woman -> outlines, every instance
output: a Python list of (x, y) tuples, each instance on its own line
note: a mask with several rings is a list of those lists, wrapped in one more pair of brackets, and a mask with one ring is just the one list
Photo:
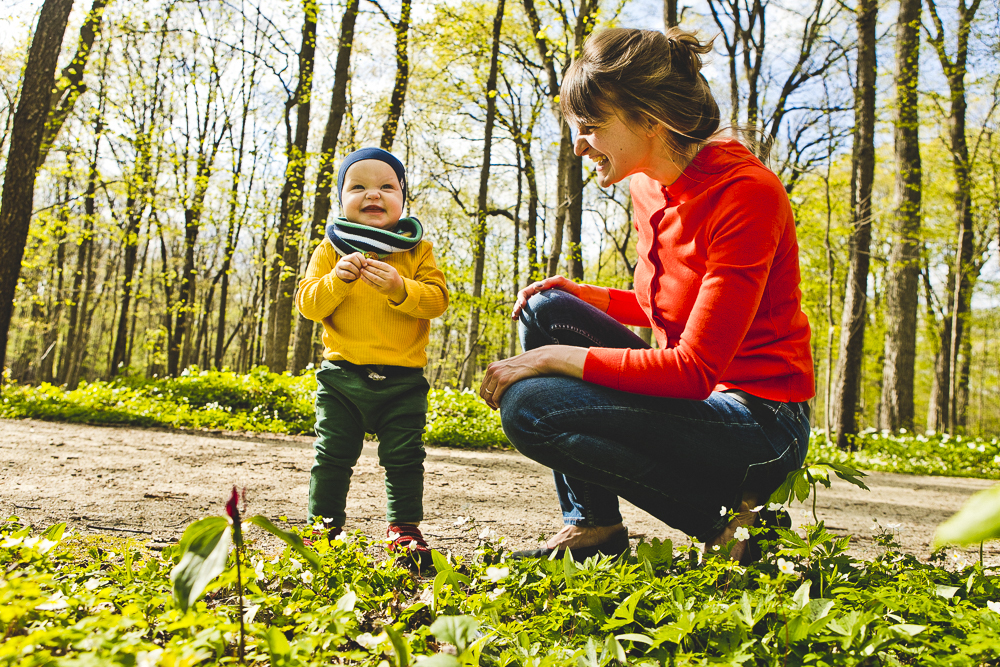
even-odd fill
[[(624, 553), (630, 545), (618, 508), (619, 496), (711, 547), (729, 545), (738, 527), (765, 521), (790, 525), (787, 516), (758, 508), (807, 454), (809, 432), (808, 401), (814, 394), (809, 324), (801, 308), (797, 243), (790, 205), (781, 181), (739, 142), (718, 137), (719, 110), (700, 68), (712, 46), (677, 28), (665, 32), (616, 29), (593, 34), (563, 80), (561, 103), (565, 116), (578, 130), (574, 152), (595, 161), (598, 183), (605, 188), (631, 175), (638, 253), (633, 292), (579, 284), (558, 276), (531, 284), (519, 293), (512, 316), (520, 319), (524, 354), (489, 365), (479, 393), (491, 407), (500, 409), (505, 432), (519, 451), (553, 469), (565, 526), (541, 548), (521, 555), (543, 556), (570, 547), (576, 557)], [(745, 563), (760, 557), (754, 539), (734, 542), (729, 556)], [(653, 350), (624, 325), (652, 327), (659, 348)]]

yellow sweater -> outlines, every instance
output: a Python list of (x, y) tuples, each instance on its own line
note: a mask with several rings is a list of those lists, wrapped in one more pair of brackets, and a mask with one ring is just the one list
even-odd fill
[(427, 361), (425, 349), (429, 338), (430, 319), (440, 316), (447, 308), (449, 300), (444, 274), (436, 267), (430, 242), (422, 241), (410, 251), (393, 253), (383, 260), (395, 268), (403, 280), (407, 296), (401, 303), (396, 304), (360, 279), (346, 284), (334, 274), (334, 268), (340, 258), (328, 239), (324, 239), (313, 253), (304, 277), (300, 280), (295, 299), (298, 310), (306, 318), (323, 324), (324, 357), (332, 361), (341, 360), (360, 365), (391, 365), (417, 368), (425, 366)]

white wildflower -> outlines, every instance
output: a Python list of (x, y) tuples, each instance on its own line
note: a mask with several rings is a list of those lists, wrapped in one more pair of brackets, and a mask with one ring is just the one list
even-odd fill
[(767, 507), (768, 510), (774, 512), (786, 510), (785, 509), (784, 505), (780, 503), (769, 503)]
[(370, 633), (366, 632), (359, 635), (355, 638), (355, 642), (367, 649), (371, 651), (376, 650), (381, 644), (387, 640), (387, 634), (384, 632), (374, 636)]
[(454, 526), (457, 526), (455, 527), (461, 526), (465, 524), (469, 521), (468, 517), (463, 516), (459, 516), (455, 519)]
[(794, 563), (786, 560), (780, 557), (777, 562), (778, 568), (781, 573), (790, 575), (795, 573), (795, 567)]
[(739, 526), (736, 530), (734, 534), (734, 538), (740, 542), (745, 541), (749, 539), (750, 535), (748, 528), (744, 526)]
[(136, 656), (136, 667), (155, 667), (160, 664), (160, 660), (164, 649), (158, 648), (151, 651), (141, 651)]
[[(495, 600), (506, 592), (505, 588), (498, 587), (488, 594), (489, 599)], [(995, 604), (993, 603), (989, 603), (990, 605)]]
[(486, 572), (486, 576), (491, 582), (495, 583), (504, 579), (509, 576), (509, 567), (491, 567), (493, 566), (487, 568)]
[(724, 506), (723, 505), (720, 509), (719, 515), (722, 516), (726, 516), (727, 512), (727, 508)]
[(46, 602), (36, 606), (34, 609), (46, 611), (55, 611), (67, 608), (70, 605), (66, 602), (64, 594), (60, 591), (58, 591)]
[(988, 601), (987, 606), (989, 610), (997, 614), (1000, 614), (1000, 602), (994, 601)]
[(297, 572), (299, 570), (303, 567), (301, 562), (293, 558), (289, 559), (289, 563), (290, 567), (293, 572)]
[(312, 583), (314, 578), (313, 573), (309, 570), (305, 570), (301, 573), (300, 578), (304, 584), (308, 585)]
[(265, 563), (263, 559), (258, 559), (254, 561), (254, 571), (256, 579), (260, 580), (264, 578), (264, 567)]
[(0, 547), (5, 548), (12, 548), (19, 545), (23, 542), (24, 538), (22, 537), (16, 538), (11, 536), (6, 538), (2, 544), (0, 544)]
[(488, 527), (483, 529), (483, 530), (479, 535), (479, 540), (489, 540), (495, 537), (496, 533), (490, 528)]
[(749, 510), (754, 513), (758, 513), (765, 508), (764, 507), (763, 505), (759, 505)]

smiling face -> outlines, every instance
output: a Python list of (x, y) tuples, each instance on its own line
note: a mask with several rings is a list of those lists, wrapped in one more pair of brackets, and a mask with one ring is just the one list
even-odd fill
[(610, 113), (604, 121), (599, 124), (578, 124), (578, 133), (574, 143), (574, 151), (576, 155), (589, 158), (596, 163), (598, 184), (603, 188), (619, 182), (626, 177), (641, 172), (652, 175), (659, 160), (657, 154), (663, 152), (663, 146), (657, 135), (656, 127), (651, 124), (645, 127), (643, 123), (633, 123), (627, 124), (616, 114)]
[(400, 183), (392, 167), (386, 163), (379, 160), (370, 159), (358, 161), (349, 167), (344, 177), (341, 199), (344, 215), (349, 221), (381, 229), (388, 230), (396, 226), (402, 214), (403, 204), (403, 196)]

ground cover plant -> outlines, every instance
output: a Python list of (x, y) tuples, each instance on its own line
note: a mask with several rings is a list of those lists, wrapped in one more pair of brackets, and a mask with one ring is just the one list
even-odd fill
[[(316, 384), (312, 372), (298, 376), (270, 373), (263, 366), (247, 374), (189, 369), (178, 378), (147, 378), (129, 375), (110, 381), (83, 383), (74, 391), (48, 384), (38, 386), (6, 384), (0, 411), (1, 418), (29, 418), (97, 424), (119, 424), (298, 434), (311, 434), (314, 420), (313, 400)], [(810, 461), (824, 460), (872, 471), (1000, 479), (1000, 438), (972, 438), (948, 434), (926, 435), (902, 431), (895, 434), (869, 429), (855, 437), (855, 451), (844, 451), (827, 442), (823, 432), (814, 432), (810, 446)], [(464, 447), (511, 447), (501, 428), (499, 414), (488, 409), (475, 392), (446, 389), (431, 391), (425, 442), (429, 445)]]
[[(899, 552), (891, 532), (881, 532), (882, 555), (867, 563), (847, 555), (848, 538), (832, 536), (821, 524), (780, 531), (781, 539), (760, 563), (744, 568), (715, 553), (704, 557), (696, 546), (643, 542), (628, 559), (510, 561), (499, 537), (469, 522), (469, 538), (478, 544), (470, 560), (435, 553), (436, 576), (421, 579), (392, 563), (362, 535), (316, 544), (307, 559), (301, 543), (267, 553), (247, 537), (239, 550), (221, 549), (220, 576), (203, 580), (190, 600), (179, 601), (170, 579), (192, 542), (154, 553), (121, 539), (113, 547), (66, 533), (60, 524), (40, 533), (11, 517), (0, 528), (0, 665), (119, 665), (135, 667), (239, 663), (242, 618), (244, 663), (276, 666), (342, 664), (401, 667), (405, 665), (693, 665), (697, 664), (796, 665), (989, 665), (1000, 661), (1000, 576), (976, 562), (950, 570)], [(237, 595), (237, 558), (244, 597)]]
[[(44, 383), (38, 386), (5, 384), (0, 410), (1, 418), (27, 418), (95, 424), (172, 427), (269, 433), (312, 434), (314, 421), (313, 397), (316, 389), (315, 376), (311, 373), (295, 376), (271, 373), (263, 366), (245, 374), (228, 371), (201, 371), (192, 367), (176, 378), (147, 378), (139, 376), (123, 376), (111, 381), (83, 382), (73, 390)], [(430, 391), (427, 429), (424, 440), (427, 445), (469, 447), (511, 447), (500, 426), (499, 415), (491, 411), (473, 392), (445, 389)]]

